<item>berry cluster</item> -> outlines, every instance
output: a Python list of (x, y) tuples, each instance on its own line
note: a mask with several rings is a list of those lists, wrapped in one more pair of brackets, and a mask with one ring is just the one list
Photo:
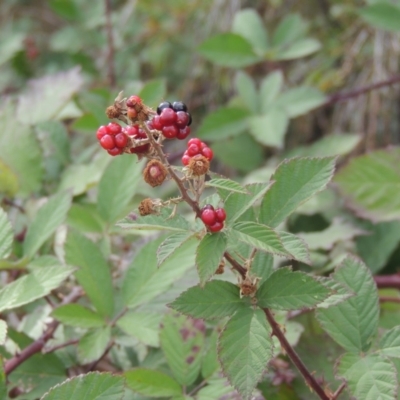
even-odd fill
[(112, 122), (105, 126), (100, 126), (96, 134), (100, 144), (110, 155), (115, 156), (123, 153), (127, 148), (129, 152), (138, 154), (141, 153), (145, 153), (149, 150), (150, 144), (146, 144), (139, 146), (128, 148), (126, 147), (131, 143), (129, 137), (136, 139), (143, 139), (147, 138), (146, 134), (138, 125), (122, 127), (118, 123)]
[(203, 222), (211, 232), (218, 232), (223, 228), (226, 217), (226, 213), (223, 208), (219, 208), (215, 209), (211, 204), (207, 204), (202, 208), (201, 213), (201, 218)]
[(208, 161), (211, 161), (213, 157), (213, 151), (208, 147), (206, 143), (202, 142), (199, 138), (193, 138), (188, 141), (187, 145), (187, 149), (184, 153), (182, 160), (183, 165), (187, 166), (192, 158), (198, 155), (201, 155), (208, 159)]
[(151, 120), (151, 127), (162, 132), (163, 136), (168, 139), (176, 138), (180, 140), (185, 140), (190, 133), (190, 127), (192, 120), (190, 113), (187, 112), (187, 106), (182, 102), (177, 102), (171, 103), (166, 101), (159, 104), (157, 108), (157, 115)]

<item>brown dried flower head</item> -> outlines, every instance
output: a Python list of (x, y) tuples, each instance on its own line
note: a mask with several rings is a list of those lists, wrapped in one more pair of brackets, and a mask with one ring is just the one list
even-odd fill
[(121, 109), (113, 105), (106, 108), (106, 114), (109, 119), (118, 119), (121, 115)]
[(189, 162), (188, 167), (189, 170), (191, 175), (196, 176), (200, 176), (206, 174), (209, 170), (210, 163), (208, 159), (202, 155), (197, 155), (193, 157), (192, 157)]
[(154, 187), (158, 186), (162, 184), (166, 178), (168, 174), (168, 172), (166, 168), (160, 161), (156, 160), (151, 160), (146, 166), (144, 170), (143, 171), (143, 176), (145, 181), (153, 187)]
[(214, 273), (219, 275), (224, 273), (225, 262), (223, 258), (220, 263), (218, 267)]
[(258, 283), (260, 279), (259, 277), (251, 276), (247, 276), (239, 282), (240, 292), (240, 297), (247, 296), (253, 297), (254, 296), (256, 292), (258, 287)]
[(141, 216), (144, 216), (157, 213), (157, 206), (158, 202), (157, 201), (150, 198), (145, 198), (147, 199), (142, 200), (138, 207), (139, 212)]

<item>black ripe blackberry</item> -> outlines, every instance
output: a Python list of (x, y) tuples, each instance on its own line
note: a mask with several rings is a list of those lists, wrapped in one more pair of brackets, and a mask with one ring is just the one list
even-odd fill
[(172, 107), (176, 112), (181, 111), (187, 112), (187, 107), (184, 103), (179, 101), (175, 101), (174, 103), (173, 101)]
[(187, 126), (190, 126), (192, 123), (192, 118), (190, 113), (187, 113), (189, 117), (189, 122), (188, 120)]
[(167, 108), (171, 108), (171, 109), (173, 108), (171, 103), (167, 101), (160, 103), (158, 107), (157, 108), (157, 114), (160, 115), (163, 109)]

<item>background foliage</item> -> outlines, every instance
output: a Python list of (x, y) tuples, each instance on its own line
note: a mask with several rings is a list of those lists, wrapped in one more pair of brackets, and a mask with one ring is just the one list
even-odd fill
[[(258, 252), (252, 269), (261, 277), (260, 305), (276, 309), (275, 318), (285, 327), (287, 339), (325, 387), (334, 392), (343, 380), (349, 384), (339, 398), (397, 399), (400, 363), (398, 336), (400, 322), (398, 268), (400, 264), (400, 221), (399, 119), (400, 1), (377, 0), (249, 1), (187, 0), (161, 1), (5, 0), (0, 4), (0, 193), (2, 204), (0, 212), (0, 344), (6, 374), (0, 375), (1, 398), (38, 399), (76, 398), (143, 399), (158, 397), (208, 399), (242, 398), (316, 399), (274, 339), (257, 333), (270, 329), (260, 308), (251, 314), (239, 309), (234, 275), (228, 270), (223, 277), (229, 281), (209, 280), (214, 271), (188, 227), (193, 218), (187, 207), (176, 220), (165, 223), (163, 218), (124, 226), (123, 217), (136, 212), (138, 203), (145, 197), (168, 199), (176, 194), (172, 181), (154, 190), (141, 181), (142, 163), (134, 156), (109, 157), (98, 145), (94, 132), (107, 121), (104, 111), (120, 91), (138, 94), (153, 108), (163, 99), (185, 101), (193, 116), (193, 135), (210, 143), (215, 153), (212, 170), (239, 183), (228, 188), (215, 180), (209, 184), (225, 201), (229, 226), (234, 226), (234, 240), (272, 253), (286, 250), (268, 247), (262, 239), (271, 234), (247, 223), (253, 204), (261, 207), (259, 222), (277, 230), (287, 250), (297, 234), (295, 261)], [(303, 310), (317, 304), (286, 277), (287, 266), (320, 277), (309, 282), (313, 294), (326, 298), (318, 291), (335, 284), (337, 298), (327, 297), (315, 314)], [(216, 281), (225, 307), (194, 311), (184, 296), (196, 295), (199, 282), (214, 297)], [(248, 359), (247, 379), (258, 387), (247, 386), (232, 357), (231, 348), (250, 344), (265, 351), (261, 355), (249, 352), (238, 357)], [(7, 362), (43, 337), (46, 345), (7, 372)], [(213, 256), (233, 243), (211, 240), (206, 236), (200, 244)], [(178, 164), (185, 144), (170, 142), (165, 147), (171, 161)], [(257, 365), (257, 356), (271, 358), (268, 371)], [(335, 155), (337, 172), (327, 189), (319, 193), (331, 176)], [(293, 298), (281, 299), (281, 287), (291, 291)], [(302, 158), (280, 164), (284, 159), (299, 156), (325, 159)], [(165, 304), (193, 318), (173, 313)], [(281, 197), (292, 200), (281, 209)], [(217, 340), (224, 343), (217, 358)], [(275, 354), (267, 354), (273, 340)], [(380, 89), (369, 86), (381, 81)], [(251, 329), (240, 332), (243, 323)], [(189, 339), (182, 343), (182, 331)], [(267, 184), (273, 174), (274, 185)]]

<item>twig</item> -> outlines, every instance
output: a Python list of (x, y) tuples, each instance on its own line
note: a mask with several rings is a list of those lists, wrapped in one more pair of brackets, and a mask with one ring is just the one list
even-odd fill
[[(5, 375), (9, 374), (21, 364), (29, 358), (35, 354), (41, 352), (47, 341), (51, 339), (53, 335), (59, 324), (59, 321), (52, 321), (48, 326), (45, 332), (36, 340), (29, 345), (24, 349), (17, 355), (5, 362), (4, 369)], [(74, 287), (68, 296), (66, 296), (59, 306), (71, 303), (77, 300), (82, 294), (82, 288)]]
[(342, 383), (339, 387), (334, 393), (331, 397), (331, 400), (336, 400), (338, 397), (342, 392), (345, 388), (346, 387), (346, 383)]
[(271, 327), (272, 327), (273, 333), (278, 339), (282, 347), (286, 353), (302, 375), (305, 380), (307, 385), (323, 400), (330, 400), (328, 396), (320, 385), (309, 371), (293, 348), (289, 343), (280, 328), (278, 324), (275, 320), (270, 310), (265, 307), (263, 310)]
[(400, 303), (400, 299), (399, 297), (389, 296), (381, 296), (380, 295), (379, 300), (381, 303), (387, 302)]
[(348, 93), (335, 93), (328, 97), (328, 100), (322, 105), (324, 106), (339, 102), (346, 101), (350, 99), (355, 98), (361, 95), (367, 94), (368, 92), (388, 86), (391, 86), (395, 84), (400, 83), (400, 75), (396, 75), (386, 80), (379, 82), (347, 92)]
[(393, 274), (391, 275), (385, 275), (379, 276), (379, 275), (374, 277), (375, 282), (379, 289), (380, 288), (395, 288), (400, 289), (400, 274)]
[(115, 58), (114, 55), (115, 55), (113, 35), (112, 26), (111, 12), (112, 12), (111, 0), (105, 0), (106, 27), (107, 34), (108, 48), (107, 62), (108, 66), (108, 77), (109, 83), (112, 88), (116, 86), (115, 61), (114, 63)]
[(43, 348), (42, 351), (43, 354), (47, 354), (58, 350), (65, 347), (75, 344), (79, 343), (79, 339), (74, 339), (48, 348)]

